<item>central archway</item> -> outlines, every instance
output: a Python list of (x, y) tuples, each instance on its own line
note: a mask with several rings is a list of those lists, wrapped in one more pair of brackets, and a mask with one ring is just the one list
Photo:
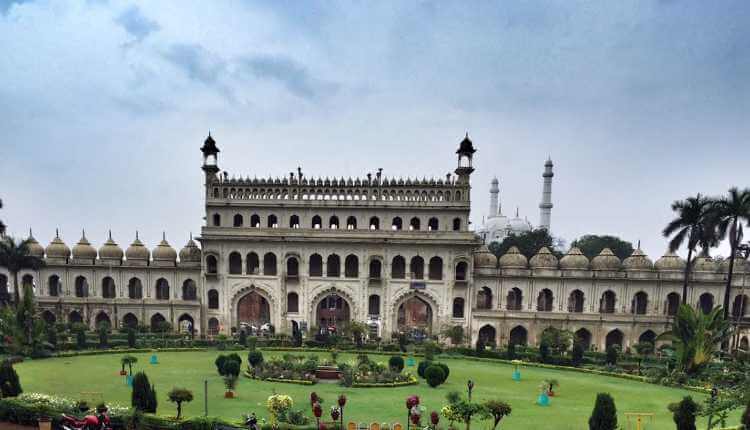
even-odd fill
[(247, 325), (256, 327), (260, 327), (264, 324), (270, 323), (270, 306), (268, 301), (256, 291), (251, 291), (239, 300), (236, 307), (238, 326)]
[(433, 312), (432, 307), (426, 300), (419, 296), (415, 295), (408, 298), (399, 305), (397, 312), (397, 326), (399, 331), (407, 333), (417, 332), (415, 331), (423, 332), (428, 335), (432, 333)]
[(343, 296), (333, 291), (321, 297), (316, 306), (315, 319), (321, 331), (336, 332), (338, 327), (345, 323), (349, 322), (351, 317), (351, 311), (349, 303)]

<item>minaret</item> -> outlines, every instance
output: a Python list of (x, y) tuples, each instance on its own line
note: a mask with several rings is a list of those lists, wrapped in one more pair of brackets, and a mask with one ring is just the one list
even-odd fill
[(552, 177), (554, 176), (553, 169), (553, 163), (550, 157), (544, 164), (543, 183), (543, 187), (542, 200), (539, 206), (540, 210), (540, 223), (539, 228), (549, 231), (550, 229), (551, 215), (551, 210), (553, 206), (551, 197), (552, 191)]
[(499, 199), (499, 182), (496, 177), (491, 181), (490, 194), (490, 205), (488, 218), (494, 217), (500, 214)]
[[(458, 156), (458, 164), (455, 172), (458, 177), (458, 182), (468, 186), (470, 176), (474, 169), (472, 165), (472, 161), (473, 155), (476, 151), (471, 140), (470, 139), (467, 131), (465, 138), (462, 140), (456, 153)], [(468, 195), (465, 200), (469, 200)]]
[(209, 184), (215, 179), (215, 175), (219, 172), (217, 155), (220, 151), (216, 145), (216, 144), (209, 131), (208, 137), (205, 139), (204, 144), (200, 149), (203, 154), (203, 164), (202, 168), (206, 175), (206, 183)]

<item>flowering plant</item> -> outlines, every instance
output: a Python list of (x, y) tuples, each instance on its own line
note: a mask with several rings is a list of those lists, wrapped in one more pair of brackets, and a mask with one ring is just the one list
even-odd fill
[(293, 404), (292, 398), (290, 396), (281, 394), (275, 394), (268, 397), (267, 402), (267, 407), (271, 415), (276, 422), (279, 416), (286, 413), (292, 408)]
[(330, 412), (331, 417), (333, 421), (337, 421), (338, 420), (340, 415), (340, 411), (338, 407), (332, 406)]
[(420, 401), (419, 397), (415, 395), (413, 395), (406, 398), (406, 407), (409, 411), (410, 410), (415, 406), (419, 405)]

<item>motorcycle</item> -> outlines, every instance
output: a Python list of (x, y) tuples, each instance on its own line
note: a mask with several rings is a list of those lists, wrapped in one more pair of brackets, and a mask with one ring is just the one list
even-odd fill
[(77, 417), (65, 414), (62, 414), (61, 427), (64, 430), (112, 430), (109, 417), (106, 411), (97, 413), (97, 415), (87, 415), (82, 419), (78, 419)]

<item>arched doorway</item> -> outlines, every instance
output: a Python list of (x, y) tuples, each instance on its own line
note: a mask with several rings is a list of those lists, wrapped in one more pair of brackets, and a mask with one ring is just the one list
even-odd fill
[(748, 351), (750, 342), (749, 342), (747, 337), (742, 337), (740, 341), (740, 343), (739, 348), (744, 351)]
[(710, 313), (714, 306), (714, 296), (709, 293), (703, 293), (699, 298), (698, 308), (705, 314)]
[(111, 321), (108, 315), (103, 311), (98, 313), (95, 319), (95, 325), (98, 329), (102, 324), (104, 324), (109, 328), (111, 328)]
[(42, 317), (44, 321), (47, 325), (51, 325), (55, 324), (56, 320), (56, 315), (55, 317), (54, 313), (49, 310), (45, 310), (42, 314)]
[(649, 330), (644, 331), (639, 337), (638, 343), (649, 343), (653, 345), (655, 344), (657, 336), (655, 332), (649, 329)]
[(399, 331), (408, 334), (416, 339), (422, 339), (432, 333), (433, 312), (432, 307), (426, 300), (419, 296), (413, 295), (402, 302), (397, 309), (397, 318), (396, 325)]
[(316, 321), (322, 333), (327, 332), (335, 333), (342, 324), (349, 322), (351, 313), (349, 303), (340, 295), (335, 292), (330, 292), (319, 301), (316, 307)]
[(259, 330), (265, 324), (270, 324), (270, 306), (268, 301), (256, 291), (251, 291), (240, 299), (237, 304), (238, 328), (249, 328), (254, 331)]
[(151, 317), (150, 322), (150, 328), (152, 332), (156, 332), (161, 330), (164, 328), (164, 324), (166, 321), (165, 317), (160, 313), (156, 313)]
[(590, 332), (586, 328), (581, 328), (575, 332), (574, 337), (574, 342), (581, 345), (585, 351), (590, 348), (592, 336)]
[(78, 311), (73, 311), (69, 313), (68, 322), (72, 324), (75, 323), (82, 323), (83, 319), (81, 315)]
[(528, 341), (528, 333), (525, 327), (521, 326), (517, 326), (510, 331), (509, 344), (518, 345), (526, 345)]
[(622, 348), (623, 340), (623, 334), (619, 329), (615, 329), (611, 331), (606, 335), (605, 343), (605, 347), (615, 346), (616, 345)]
[(194, 330), (194, 319), (188, 314), (182, 314), (178, 320), (178, 328), (179, 332), (183, 333), (187, 333), (193, 336)]
[(479, 329), (478, 337), (478, 341), (483, 345), (490, 345), (494, 346), (496, 343), (496, 329), (490, 325), (486, 325)]
[(138, 324), (138, 320), (136, 316), (135, 315), (131, 313), (127, 313), (123, 318), (123, 325), (126, 327), (133, 329), (137, 328)]
[(218, 335), (219, 331), (219, 322), (217, 318), (210, 318), (208, 321), (208, 334), (213, 336)]

